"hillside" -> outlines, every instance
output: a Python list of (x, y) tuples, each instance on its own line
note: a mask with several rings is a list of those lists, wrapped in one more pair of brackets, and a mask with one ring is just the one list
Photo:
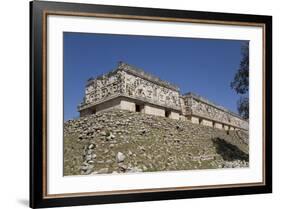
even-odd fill
[(226, 131), (200, 125), (193, 124), (188, 121), (180, 121), (166, 118), (119, 110), (109, 111), (73, 120), (70, 120), (64, 123), (64, 175), (73, 175), (105, 173), (139, 172), (178, 170), (203, 169), (237, 167), (248, 167), (248, 133), (240, 131)]

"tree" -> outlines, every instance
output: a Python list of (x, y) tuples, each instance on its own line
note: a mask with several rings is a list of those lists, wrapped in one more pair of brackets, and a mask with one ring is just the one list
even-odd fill
[(241, 96), (237, 103), (238, 109), (239, 114), (242, 118), (247, 119), (249, 118), (249, 100), (248, 96), (246, 97)]
[(239, 93), (240, 97), (240, 98), (237, 103), (237, 108), (240, 116), (244, 118), (244, 119), (248, 119), (249, 117), (249, 99), (248, 95), (249, 87), (249, 45), (248, 43), (244, 45), (242, 45), (241, 50), (242, 59), (241, 59), (239, 68), (236, 73), (233, 80), (230, 85), (231, 85), (231, 88), (235, 90), (238, 95)]

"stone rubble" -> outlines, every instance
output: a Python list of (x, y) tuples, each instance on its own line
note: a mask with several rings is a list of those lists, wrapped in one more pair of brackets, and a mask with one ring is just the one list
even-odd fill
[(249, 167), (249, 156), (248, 133), (243, 131), (226, 131), (200, 125), (194, 124), (188, 121), (181, 121), (139, 113), (135, 113), (123, 110), (112, 110), (68, 121), (64, 122), (64, 175), (87, 175), (117, 173), (125, 173), (163, 171), (221, 168), (234, 168)]
[(120, 152), (118, 152), (116, 156), (116, 159), (117, 163), (123, 162), (125, 159), (126, 158), (124, 154)]

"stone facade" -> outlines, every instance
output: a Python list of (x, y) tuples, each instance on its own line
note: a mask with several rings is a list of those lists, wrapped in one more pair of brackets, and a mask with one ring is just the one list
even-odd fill
[(179, 101), (180, 94), (179, 93), (179, 88), (165, 81), (163, 81), (145, 72), (124, 63), (119, 63), (118, 68), (110, 72), (95, 79), (89, 79), (86, 86), (84, 101), (80, 104), (78, 108), (81, 116), (83, 116), (101, 111), (115, 108), (146, 113), (161, 116), (167, 116), (171, 118), (178, 119), (181, 112), (181, 107)]
[(189, 120), (194, 123), (227, 130), (243, 129), (248, 131), (248, 122), (239, 117), (237, 114), (232, 113), (224, 108), (216, 105), (209, 101), (197, 95), (190, 93), (184, 95), (180, 95), (178, 87), (149, 74), (144, 71), (122, 62), (119, 62), (117, 69), (96, 78), (90, 78), (86, 85), (84, 101), (78, 106), (78, 111), (80, 112), (80, 116), (85, 116), (112, 109), (119, 109), (166, 117), (174, 119)]
[(193, 116), (192, 117), (194, 121), (197, 117), (199, 122), (201, 118), (202, 123), (205, 125), (211, 126), (211, 122), (213, 127), (221, 129), (230, 130), (230, 126), (231, 127), (233, 131), (235, 128), (248, 130), (248, 121), (247, 121), (243, 119), (238, 115), (232, 112), (231, 112), (223, 107), (216, 105), (215, 104), (200, 96), (193, 93), (188, 93), (183, 96), (184, 104), (183, 106), (185, 110), (184, 113), (187, 117)]

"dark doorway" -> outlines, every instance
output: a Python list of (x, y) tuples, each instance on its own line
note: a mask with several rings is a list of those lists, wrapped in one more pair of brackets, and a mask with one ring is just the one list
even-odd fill
[(136, 104), (136, 112), (140, 112), (140, 105)]
[(137, 104), (136, 105), (136, 112), (142, 112), (143, 108), (143, 105)]
[(165, 110), (165, 117), (168, 117), (166, 118), (170, 117), (171, 111), (167, 110)]

